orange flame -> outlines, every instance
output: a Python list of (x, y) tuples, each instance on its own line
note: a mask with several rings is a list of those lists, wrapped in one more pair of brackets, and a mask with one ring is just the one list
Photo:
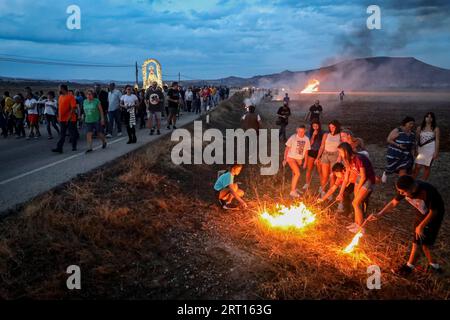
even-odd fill
[(345, 253), (351, 253), (358, 244), (360, 239), (363, 235), (363, 234), (360, 230), (354, 237), (350, 244), (342, 251)]
[(273, 227), (286, 228), (293, 227), (299, 229), (301, 229), (311, 224), (316, 220), (316, 216), (309, 210), (307, 208), (303, 202), (298, 205), (293, 205), (289, 207), (282, 205), (277, 205), (276, 209), (275, 216), (271, 215), (266, 209), (259, 217)]
[(301, 92), (302, 94), (309, 93), (318, 92), (320, 83), (317, 79), (311, 79), (313, 80), (309, 80), (307, 85)]

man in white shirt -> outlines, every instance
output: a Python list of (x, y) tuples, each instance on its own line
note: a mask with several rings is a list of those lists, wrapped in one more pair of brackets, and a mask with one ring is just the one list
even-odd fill
[(190, 86), (187, 91), (185, 93), (185, 98), (187, 111), (190, 112), (192, 111), (193, 93), (192, 89)]
[(123, 94), (116, 88), (115, 83), (110, 83), (109, 87), (108, 100), (108, 128), (106, 137), (111, 138), (112, 136), (114, 123), (116, 123), (117, 131), (117, 136), (122, 136), (121, 115), (120, 105), (120, 101)]

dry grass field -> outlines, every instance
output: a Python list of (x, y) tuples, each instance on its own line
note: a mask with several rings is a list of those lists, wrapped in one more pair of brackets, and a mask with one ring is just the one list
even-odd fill
[[(217, 207), (212, 187), (219, 169), (225, 166), (189, 165), (175, 166), (170, 159), (170, 150), (174, 143), (166, 138), (70, 182), (24, 204), (23, 208), (0, 220), (0, 298), (73, 299), (88, 298), (139, 299), (426, 299), (448, 299), (450, 291), (450, 273), (439, 276), (418, 272), (406, 280), (390, 275), (389, 269), (403, 262), (409, 248), (414, 214), (413, 209), (404, 205), (384, 219), (367, 225), (367, 232), (354, 253), (347, 255), (341, 252), (354, 236), (344, 228), (352, 219), (336, 213), (333, 209), (324, 211), (312, 202), (312, 196), (306, 196), (304, 201), (317, 216), (317, 222), (299, 232), (291, 230), (281, 231), (270, 228), (258, 218), (262, 206), (270, 207), (277, 203), (288, 203), (287, 186), (282, 190), (282, 170), (275, 176), (260, 176), (258, 166), (246, 166), (239, 177), (249, 202), (249, 210), (223, 211)], [(450, 144), (448, 140), (450, 109), (450, 101), (389, 101), (381, 99), (349, 99), (340, 105), (324, 97), (325, 121), (336, 118), (366, 141), (378, 175), (383, 169), (386, 135), (408, 114), (420, 119), (427, 110), (435, 111), (444, 136), (443, 151), (432, 172), (431, 181), (441, 192), (448, 207)], [(238, 127), (243, 95), (237, 94), (214, 111), (210, 127), (222, 129)], [(448, 270), (450, 230), (449, 221), (446, 217), (436, 247), (436, 253), (441, 264)], [(388, 184), (378, 187), (372, 197), (370, 212), (378, 209), (394, 195), (392, 180)], [(80, 265), (82, 274), (82, 290), (69, 291), (66, 287), (66, 267), (73, 264)], [(291, 133), (295, 123), (300, 123), (307, 107), (315, 97), (306, 95), (293, 101), (293, 117), (290, 123)], [(382, 270), (382, 286), (380, 290), (367, 290), (367, 266), (377, 264)], [(266, 127), (275, 127), (274, 115), (280, 102), (263, 102), (258, 108)], [(284, 178), (289, 181), (290, 175), (287, 169)], [(314, 189), (318, 181), (314, 177)]]

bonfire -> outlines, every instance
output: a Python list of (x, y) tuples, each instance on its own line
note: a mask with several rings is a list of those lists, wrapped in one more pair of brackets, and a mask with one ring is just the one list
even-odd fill
[(264, 221), (270, 226), (280, 228), (291, 228), (302, 229), (316, 221), (316, 216), (307, 208), (302, 201), (300, 204), (287, 207), (283, 205), (277, 205), (273, 214), (273, 215), (266, 210), (261, 213), (260, 218)]
[(320, 83), (317, 79), (311, 79), (313, 80), (309, 80), (307, 86), (300, 92), (303, 94), (307, 93), (311, 93), (318, 92)]

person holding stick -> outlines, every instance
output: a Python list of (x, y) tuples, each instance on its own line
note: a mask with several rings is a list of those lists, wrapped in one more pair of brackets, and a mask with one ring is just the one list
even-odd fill
[(364, 218), (364, 214), (367, 209), (367, 205), (368, 199), (373, 191), (376, 180), (375, 173), (371, 162), (366, 156), (354, 152), (351, 145), (345, 142), (338, 145), (339, 155), (346, 168), (346, 174), (339, 194), (336, 198), (337, 201), (343, 201), (346, 188), (350, 181), (354, 183), (354, 197), (352, 204), (355, 214), (355, 222), (347, 227), (352, 232), (357, 233), (361, 228)]
[[(332, 172), (335, 177), (335, 182), (328, 190), (324, 195), (325, 196), (317, 198), (317, 203), (319, 204), (325, 201), (330, 197), (338, 190), (342, 188), (345, 178), (346, 174), (346, 170), (345, 165), (339, 162), (334, 164), (332, 168)], [(345, 189), (343, 195), (343, 199), (342, 203), (343, 203), (344, 212), (349, 213), (351, 212), (352, 204), (352, 200), (351, 196), (354, 192), (355, 183), (351, 181), (347, 181), (349, 182), (345, 185)], [(336, 200), (329, 205), (329, 208), (337, 202)], [(367, 203), (364, 203), (364, 207), (367, 207)]]
[(396, 184), (397, 194), (380, 212), (369, 217), (369, 221), (377, 220), (397, 206), (400, 201), (404, 199), (417, 209), (414, 227), (412, 249), (407, 263), (392, 271), (399, 276), (407, 276), (414, 271), (421, 249), (427, 259), (429, 264), (427, 270), (439, 274), (443, 272), (442, 268), (434, 259), (431, 253), (431, 249), (435, 242), (439, 232), (445, 212), (444, 202), (440, 194), (435, 187), (428, 183), (416, 180), (411, 176), (405, 175), (398, 178)]

